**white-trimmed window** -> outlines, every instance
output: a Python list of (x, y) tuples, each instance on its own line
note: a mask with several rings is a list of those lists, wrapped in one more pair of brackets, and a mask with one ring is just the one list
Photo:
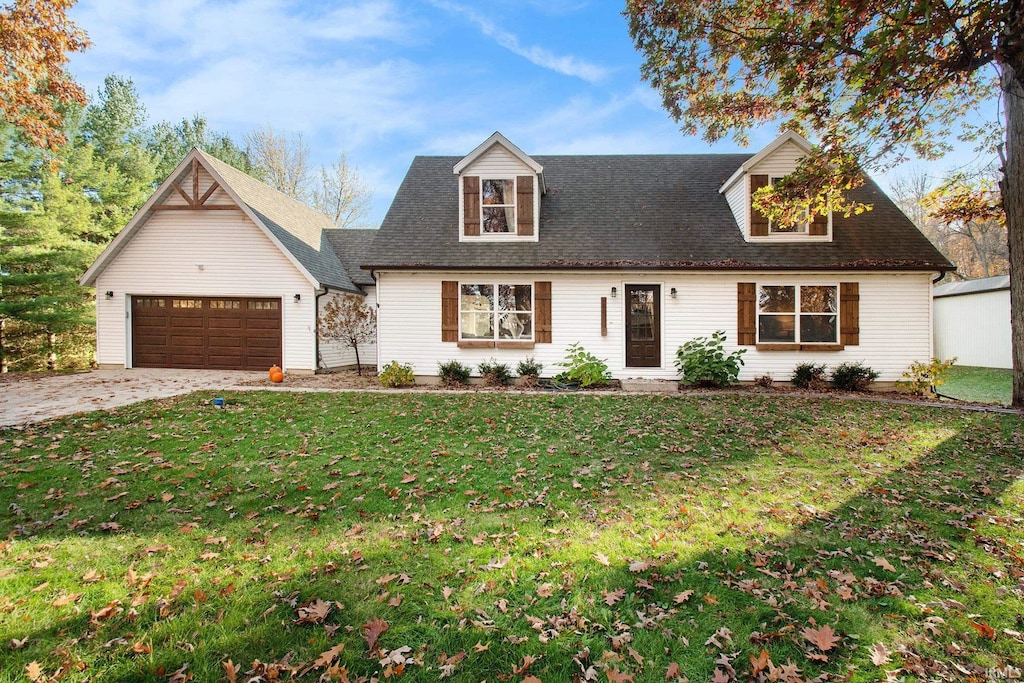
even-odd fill
[(789, 343), (812, 344), (837, 344), (839, 337), (839, 285), (762, 285), (758, 287), (757, 306), (757, 344)]
[(534, 340), (533, 289), (532, 284), (509, 284), (492, 283), (488, 284), (460, 284), (459, 311), (460, 340), (470, 341), (479, 340), (511, 340), (530, 341)]
[(517, 230), (516, 211), (516, 180), (512, 178), (481, 178), (480, 186), (481, 230), (482, 234), (516, 234)]
[[(806, 235), (809, 231), (809, 211), (808, 213), (808, 220), (800, 224), (784, 227), (777, 224), (769, 217), (768, 222), (768, 235)], [(778, 184), (784, 179), (781, 177), (770, 177), (769, 181), (773, 186)]]

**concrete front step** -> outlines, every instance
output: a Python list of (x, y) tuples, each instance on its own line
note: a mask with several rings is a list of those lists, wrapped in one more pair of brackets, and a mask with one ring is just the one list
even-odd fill
[(621, 379), (621, 387), (623, 391), (630, 392), (655, 393), (678, 393), (678, 380), (641, 379), (643, 378), (633, 379)]

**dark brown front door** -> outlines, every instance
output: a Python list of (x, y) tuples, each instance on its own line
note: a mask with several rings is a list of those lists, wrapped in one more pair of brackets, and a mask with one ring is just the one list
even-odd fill
[(661, 367), (660, 351), (661, 344), (660, 305), (660, 285), (626, 285), (626, 318), (625, 322), (626, 336), (626, 367)]
[(280, 299), (228, 297), (152, 296), (134, 296), (132, 300), (132, 363), (134, 367), (196, 368), (260, 370), (281, 363), (282, 333)]

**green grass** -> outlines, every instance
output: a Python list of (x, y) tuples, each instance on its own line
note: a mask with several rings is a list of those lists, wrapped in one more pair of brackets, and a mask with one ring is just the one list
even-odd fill
[(941, 394), (962, 400), (983, 403), (992, 403), (1006, 405), (1010, 404), (1012, 393), (1012, 370), (961, 366), (953, 366), (950, 371), (946, 383), (937, 389)]
[[(877, 681), (887, 675), (955, 679), (1024, 661), (1024, 541), (1023, 426), (1020, 417), (788, 396), (624, 396), (480, 394), (290, 394), (253, 392), (227, 395), (227, 410), (210, 408), (211, 394), (197, 394), (0, 434), (0, 681), (24, 681), (30, 672), (67, 681), (226, 680), (224, 662), (238, 666), (237, 679), (366, 680), (373, 676), (412, 681), (585, 680), (664, 681), (673, 664), (692, 681), (707, 680), (717, 671), (745, 681), (767, 673), (754, 659), (764, 652), (777, 680), (799, 681), (819, 676)], [(838, 635), (830, 648), (825, 625)]]

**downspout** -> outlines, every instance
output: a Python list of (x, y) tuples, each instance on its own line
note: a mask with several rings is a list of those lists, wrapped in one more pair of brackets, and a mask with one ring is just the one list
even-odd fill
[(329, 291), (329, 287), (324, 285), (322, 289), (315, 290), (314, 309), (314, 325), (315, 347), (315, 365), (314, 374), (318, 374), (321, 368), (320, 343), (319, 322), (320, 322), (319, 313), (319, 301), (321, 297), (326, 295)]

